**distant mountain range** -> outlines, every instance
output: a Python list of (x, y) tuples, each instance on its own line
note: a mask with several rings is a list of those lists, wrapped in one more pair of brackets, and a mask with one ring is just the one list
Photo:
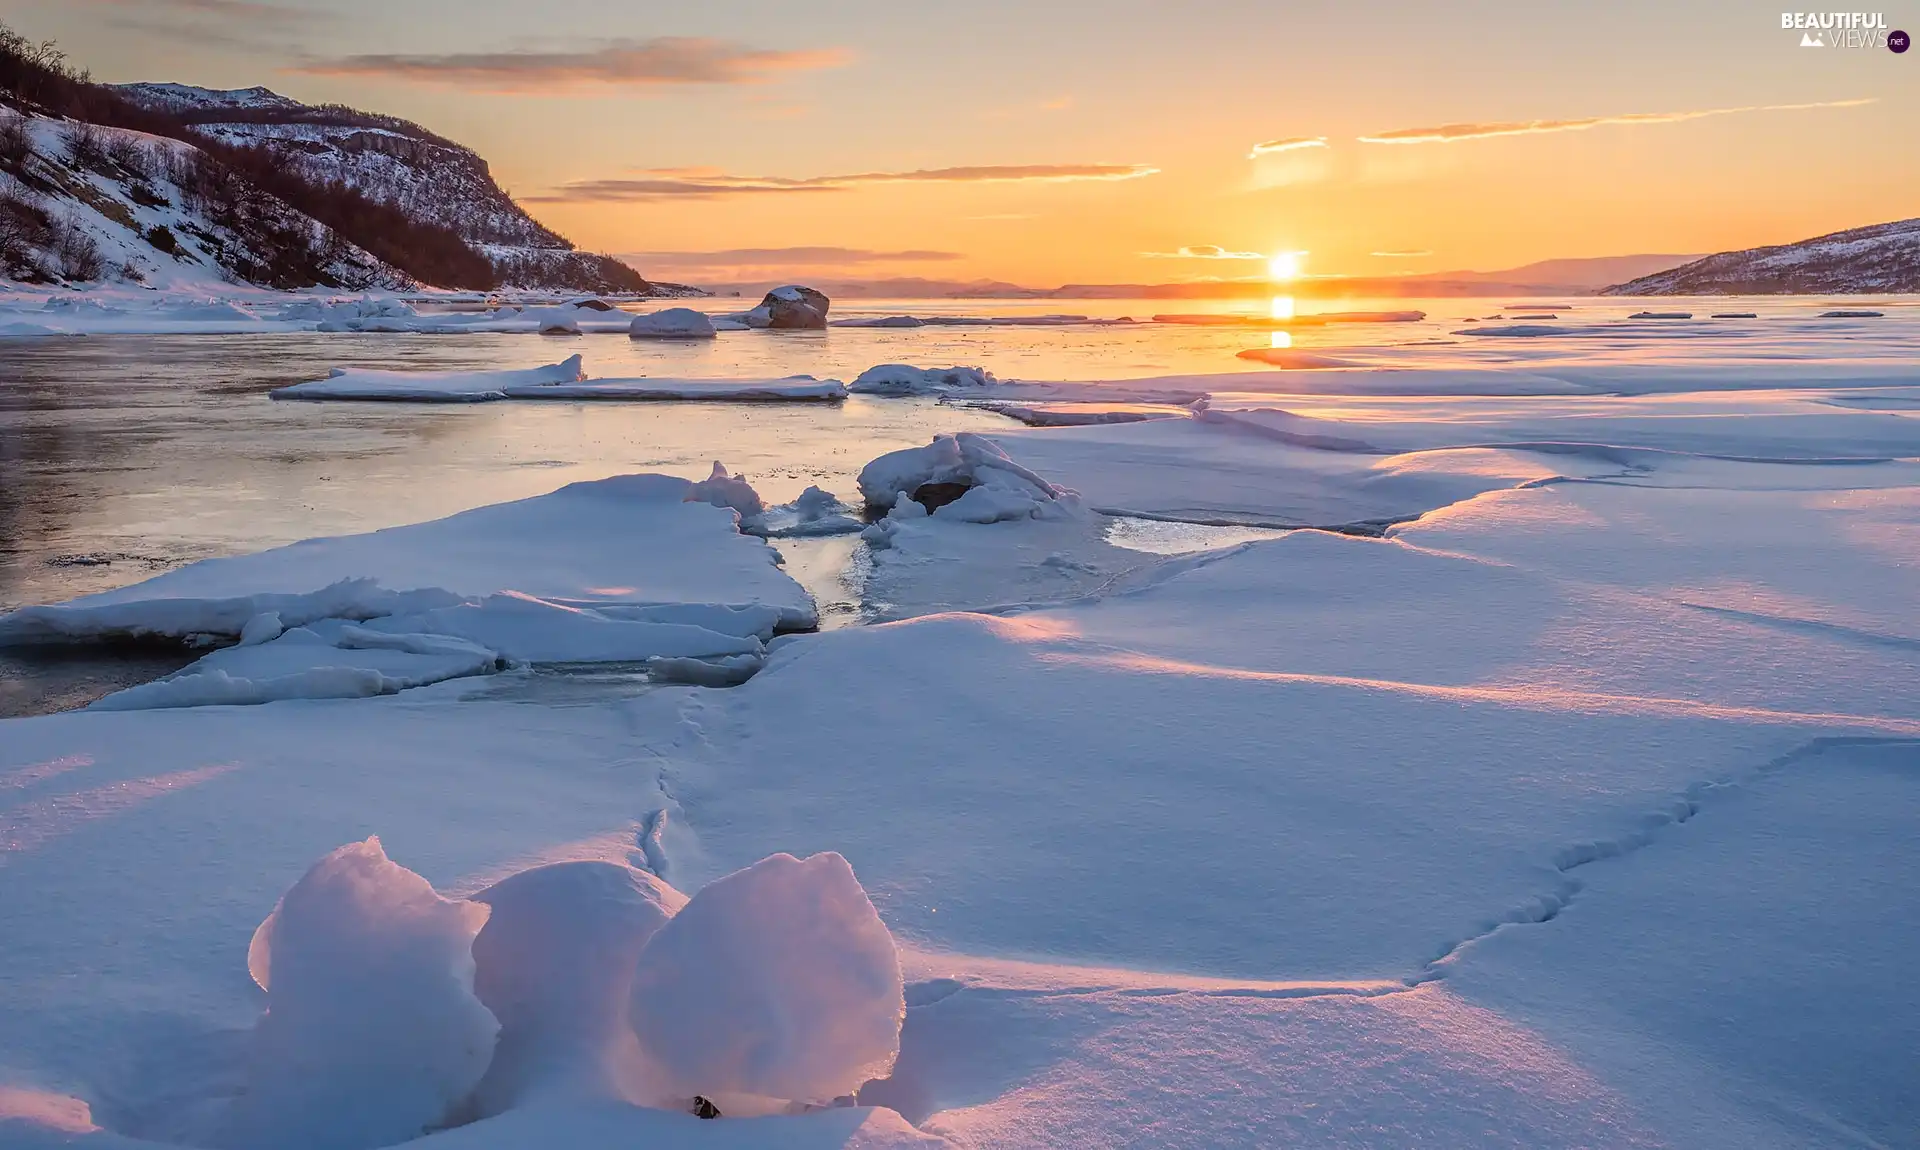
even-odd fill
[(1920, 219), (1910, 219), (1829, 234), (1794, 243), (1721, 253), (1611, 286), (1605, 294), (1636, 296), (1659, 295), (1864, 294), (1920, 292)]
[(472, 151), (410, 122), (338, 106), (309, 106), (260, 87), (221, 91), (176, 84), (98, 85), (51, 46), (33, 44), (0, 25), (0, 279), (33, 282), (127, 281), (159, 286), (222, 280), (271, 288), (427, 286), (466, 290), (527, 289), (573, 293), (696, 294), (691, 289), (651, 283), (632, 267), (609, 256), (585, 253), (523, 211), (494, 181), (485, 161)]
[[(1282, 291), (1305, 298), (1423, 298), (1512, 296), (1517, 298), (1592, 294), (1624, 278), (1675, 267), (1699, 257), (1685, 254), (1641, 254), (1605, 257), (1554, 259), (1491, 272), (1460, 271), (1377, 277), (1310, 277), (1287, 284), (1283, 290), (1267, 280), (1221, 280), (1166, 284), (1070, 284), (1054, 288), (1035, 288), (994, 280), (959, 281), (904, 277), (851, 281), (821, 281), (817, 286), (831, 296), (875, 298), (1039, 299), (1261, 299)], [(773, 283), (728, 283), (711, 287), (716, 294), (758, 295)]]

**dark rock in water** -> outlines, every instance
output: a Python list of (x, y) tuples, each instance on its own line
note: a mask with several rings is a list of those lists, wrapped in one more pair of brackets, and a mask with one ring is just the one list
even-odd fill
[(1692, 318), (1692, 313), (1686, 312), (1671, 312), (1641, 311), (1626, 317), (1631, 320), (1686, 320)]
[(721, 1112), (712, 1102), (702, 1096), (694, 1096), (691, 1112), (697, 1117), (704, 1120), (716, 1119), (721, 1117)]
[(825, 329), (830, 305), (829, 297), (814, 289), (789, 284), (769, 292), (755, 312), (765, 312), (766, 323), (753, 325), (777, 329), (802, 330)]
[(912, 492), (911, 498), (931, 512), (958, 500), (972, 487), (969, 483), (925, 483)]
[(571, 305), (575, 308), (605, 313), (617, 310), (615, 306), (603, 300), (592, 298), (573, 301)]
[(1738, 313), (1713, 313), (1710, 318), (1717, 319), (1752, 319), (1757, 318), (1757, 313), (1747, 312), (1742, 312)]
[(1824, 312), (1818, 318), (1884, 318), (1884, 313), (1879, 311), (1843, 309)]

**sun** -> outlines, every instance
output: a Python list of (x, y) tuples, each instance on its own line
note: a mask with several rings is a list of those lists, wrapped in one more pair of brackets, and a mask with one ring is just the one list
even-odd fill
[(1269, 261), (1269, 279), (1278, 282), (1290, 281), (1298, 278), (1301, 272), (1301, 257), (1306, 253), (1296, 252), (1282, 252), (1274, 254)]

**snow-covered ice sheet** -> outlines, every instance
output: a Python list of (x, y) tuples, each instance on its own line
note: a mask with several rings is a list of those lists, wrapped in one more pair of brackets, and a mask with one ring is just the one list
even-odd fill
[(672, 604), (772, 607), (785, 628), (806, 628), (818, 621), (806, 591), (778, 569), (776, 554), (760, 541), (740, 534), (733, 511), (687, 500), (694, 484), (671, 476), (635, 475), (570, 485), (546, 496), (480, 508), (431, 522), (349, 536), (312, 540), (249, 555), (208, 560), (122, 588), (55, 606), (26, 608), (0, 618), (0, 639), (208, 635), (238, 637), (246, 622), (264, 611), (276, 611), (288, 628), (319, 618), (373, 618), (453, 606), (462, 600), (510, 592), (565, 607), (622, 608)]
[(504, 396), (511, 399), (577, 399), (716, 401), (748, 402), (817, 401), (835, 402), (847, 398), (847, 385), (837, 380), (795, 376), (777, 379), (598, 378), (578, 381), (540, 382), (503, 388)]
[(384, 400), (408, 402), (483, 402), (507, 398), (509, 389), (575, 383), (585, 379), (582, 356), (576, 355), (560, 363), (531, 369), (448, 372), (413, 372), (335, 368), (328, 378), (283, 387), (270, 393), (274, 399), (338, 400)]
[(1287, 441), (1334, 449), (1388, 453), (1445, 448), (1536, 444), (1549, 446), (1636, 449), (1748, 459), (1920, 458), (1920, 421), (1897, 412), (1866, 410), (1834, 399), (1830, 391), (1768, 390), (1616, 397), (1417, 400), (1413, 399), (1321, 400), (1281, 407), (1243, 406), (1216, 398), (1206, 405), (1199, 418), (1240, 426)]
[(992, 437), (1012, 458), (1058, 484), (1080, 492), (1089, 506), (1106, 513), (1204, 522), (1290, 526), (1374, 526), (1410, 518), (1485, 491), (1572, 474), (1583, 475), (1619, 469), (1615, 463), (1496, 450), (1450, 453), (1378, 454), (1320, 449), (1252, 434), (1235, 427), (1183, 418), (1121, 424), (1007, 432)]

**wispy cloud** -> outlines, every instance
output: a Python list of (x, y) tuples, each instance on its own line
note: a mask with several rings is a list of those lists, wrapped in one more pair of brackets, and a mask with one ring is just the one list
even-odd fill
[(965, 258), (964, 253), (936, 250), (877, 250), (830, 246), (801, 246), (780, 248), (745, 248), (710, 251), (648, 251), (623, 253), (623, 257), (642, 262), (652, 267), (697, 268), (747, 265), (761, 267), (797, 266), (846, 266), (882, 263), (916, 263), (957, 261)]
[(1378, 258), (1420, 258), (1433, 256), (1433, 252), (1429, 250), (1380, 250), (1369, 252), (1370, 256)]
[(86, 6), (103, 11), (102, 21), (107, 25), (163, 39), (197, 45), (282, 51), (295, 46), (299, 35), (311, 25), (333, 18), (331, 13), (257, 0), (81, 0)]
[(872, 172), (800, 178), (740, 176), (698, 170), (666, 169), (643, 172), (639, 178), (619, 178), (570, 182), (545, 195), (528, 197), (532, 202), (627, 202), (683, 198), (707, 199), (740, 195), (831, 192), (869, 185), (915, 183), (959, 183), (1124, 181), (1154, 175), (1158, 169), (1145, 165), (1081, 164), (1040, 164), (1036, 165), (964, 166), (897, 172)]
[(1140, 252), (1141, 257), (1152, 258), (1225, 260), (1265, 260), (1270, 257), (1265, 253), (1248, 251), (1234, 251), (1215, 245), (1192, 245), (1181, 247), (1173, 252)]
[(1327, 137), (1291, 137), (1271, 140), (1253, 145), (1247, 156), (1252, 159), (1273, 154), (1312, 148), (1324, 148), (1328, 146)]
[(518, 51), (430, 54), (365, 54), (305, 61), (290, 70), (307, 74), (382, 78), (484, 91), (535, 95), (559, 93), (586, 87), (654, 88), (675, 85), (730, 85), (763, 82), (780, 73), (841, 66), (852, 57), (843, 49), (778, 50), (753, 48), (712, 38), (660, 37), (642, 41), (622, 40), (574, 51)]
[(1843, 108), (1875, 103), (1877, 97), (1833, 101), (1647, 113), (1633, 113), (1571, 119), (1539, 120), (1508, 122), (1472, 122), (1392, 130), (1358, 138), (1360, 142), (1371, 144), (1411, 144), (1446, 143), (1494, 137), (1586, 130), (1601, 126), (1675, 123), (1711, 117), (1758, 112)]
[(314, 19), (317, 14), (311, 10), (254, 0), (84, 0), (90, 6), (135, 11), (150, 16), (166, 13), (217, 17), (221, 19), (276, 23), (297, 23)]

